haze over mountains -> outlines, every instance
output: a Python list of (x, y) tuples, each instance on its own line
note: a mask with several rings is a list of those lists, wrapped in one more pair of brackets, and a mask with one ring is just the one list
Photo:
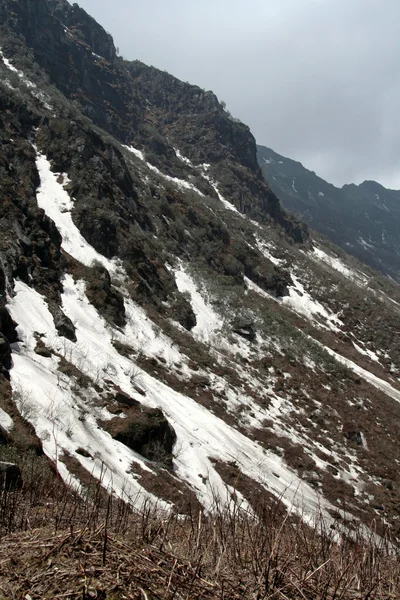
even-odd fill
[(373, 181), (365, 181), (359, 185), (351, 184), (338, 188), (320, 178), (317, 174), (305, 168), (301, 163), (282, 156), (263, 146), (258, 146), (258, 160), (264, 175), (270, 186), (285, 207), (317, 231), (321, 233), (345, 251), (396, 280), (400, 281), (400, 191), (390, 190)]
[[(313, 230), (336, 234), (335, 242), (344, 248), (354, 234), (354, 254), (373, 263), (368, 248), (373, 245), (386, 272), (396, 277), (396, 231), (385, 215), (395, 214), (396, 197), (370, 183), (337, 190), (297, 164), (261, 147), (258, 152), (268, 184), (257, 161), (257, 145), (248, 127), (232, 118), (212, 92), (182, 82), (164, 71), (118, 57), (111, 36), (79, 7), (64, 0), (0, 0), (0, 410), (0, 458), (18, 461), (34, 448), (40, 460), (51, 460), (58, 476), (82, 494), (92, 480), (139, 511), (146, 505), (188, 516), (194, 507), (208, 515), (217, 506), (237, 506), (252, 515), (254, 497), (278, 505), (308, 523), (321, 512), (328, 528), (342, 527), (345, 536), (357, 529), (364, 537), (373, 521), (375, 534), (383, 535), (389, 522), (394, 545), (399, 541), (400, 471), (400, 348), (398, 342), (400, 286), (341, 250)], [(313, 229), (283, 208), (279, 197), (292, 211), (300, 201), (302, 216)], [(377, 214), (387, 238), (378, 238)], [(328, 199), (323, 211), (319, 199)]]

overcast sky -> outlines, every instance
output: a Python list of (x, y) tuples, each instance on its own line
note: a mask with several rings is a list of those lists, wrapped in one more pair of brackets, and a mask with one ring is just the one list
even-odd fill
[(400, 0), (168, 0), (78, 0), (78, 4), (94, 17), (113, 35), (115, 44), (126, 59), (137, 59), (169, 72), (182, 80), (213, 90), (234, 116), (249, 125), (258, 143), (272, 148), (279, 153), (301, 161), (306, 166), (336, 185), (374, 179), (389, 187), (400, 189)]

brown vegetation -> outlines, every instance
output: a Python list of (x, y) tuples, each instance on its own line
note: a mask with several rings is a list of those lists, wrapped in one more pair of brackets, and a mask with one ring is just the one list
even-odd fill
[(212, 515), (189, 510), (185, 517), (172, 513), (167, 516), (145, 503), (135, 512), (118, 500), (103, 493), (99, 482), (87, 488), (83, 499), (44, 471), (26, 481), (23, 490), (12, 492), (2, 491), (0, 498), (0, 597), (6, 599), (28, 598), (35, 599), (75, 598), (114, 599), (228, 599), (377, 600), (398, 598), (400, 593), (400, 575), (399, 560), (386, 539), (377, 540), (372, 533), (368, 539), (356, 530), (350, 540), (341, 532), (339, 523), (327, 528), (321, 518), (313, 529), (303, 524), (299, 518), (282, 513), (280, 501), (263, 503), (261, 496), (255, 501), (257, 517), (233, 504), (230, 510), (223, 509), (216, 499)]

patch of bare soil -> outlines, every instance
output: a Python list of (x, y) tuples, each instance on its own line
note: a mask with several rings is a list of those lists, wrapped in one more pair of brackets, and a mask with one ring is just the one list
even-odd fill
[(146, 471), (136, 463), (132, 463), (131, 468), (131, 473), (137, 474), (137, 479), (140, 485), (149, 492), (155, 495), (156, 497), (172, 504), (171, 509), (175, 512), (182, 515), (198, 515), (202, 508), (194, 492), (183, 482), (175, 477), (172, 473), (165, 469), (153, 464), (149, 465), (152, 468), (153, 472)]

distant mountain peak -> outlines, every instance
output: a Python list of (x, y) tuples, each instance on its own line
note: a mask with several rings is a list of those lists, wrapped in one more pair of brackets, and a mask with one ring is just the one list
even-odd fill
[(300, 163), (284, 157), (263, 146), (258, 146), (258, 160), (266, 180), (287, 209), (339, 246), (367, 264), (400, 281), (400, 191), (389, 190), (375, 181), (366, 180), (360, 184), (346, 184), (340, 189), (328, 183)]

